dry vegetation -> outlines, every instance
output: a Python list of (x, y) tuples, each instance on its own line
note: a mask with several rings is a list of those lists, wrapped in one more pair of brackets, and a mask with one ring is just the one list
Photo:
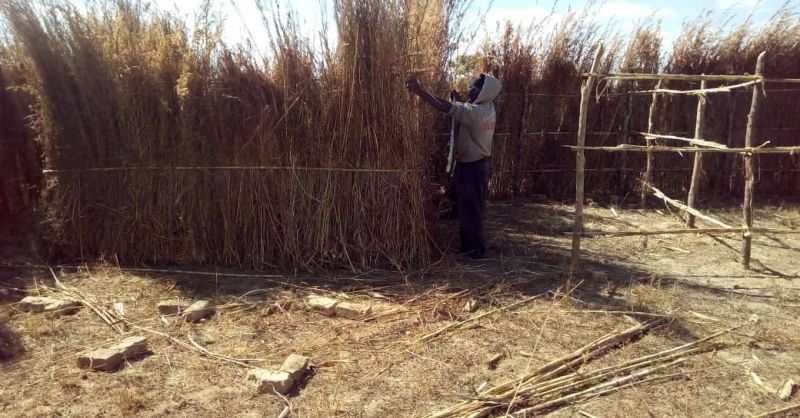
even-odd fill
[[(796, 323), (800, 298), (797, 237), (755, 235), (753, 272), (740, 269), (737, 237), (686, 234), (673, 238), (595, 238), (584, 241), (586, 260), (568, 289), (562, 281), (573, 209), (557, 204), (494, 202), (488, 220), (495, 259), (463, 266), (440, 257), (451, 241), (451, 225), (436, 222), (443, 168), (442, 123), (426, 107), (408, 106), (402, 80), (414, 72), (443, 94), (453, 75), (452, 56), (468, 4), (460, 0), (336, 0), (333, 21), (339, 38), (316, 49), (300, 31), (294, 15), (272, 11), (275, 3), (261, 0), (270, 53), (260, 58), (252, 47), (221, 43), (219, 23), (207, 6), (193, 24), (137, 1), (92, 2), (91, 8), (75, 8), (67, 2), (0, 0), (0, 20), (12, 30), (0, 47), (0, 69), (9, 88), (0, 91), (1, 105), (31, 111), (23, 130), (20, 117), (4, 111), (2, 152), (16, 163), (15, 173), (31, 170), (29, 133), (36, 137), (46, 171), (42, 201), (44, 259), (82, 263), (55, 268), (54, 274), (104, 308), (124, 305), (125, 320), (108, 327), (90, 308), (55, 319), (21, 312), (16, 302), (25, 295), (59, 294), (46, 263), (28, 267), (27, 243), (0, 241), (0, 412), (5, 416), (278, 416), (288, 404), (297, 417), (463, 416), (474, 412), (523, 414), (525, 410), (557, 417), (746, 416), (790, 406), (753, 380), (754, 373), (773, 389), (789, 378), (800, 381), (800, 336)], [(495, 196), (547, 195), (555, 199), (572, 194), (574, 153), (561, 147), (574, 138), (581, 73), (588, 69), (598, 40), (607, 46), (602, 72), (752, 73), (757, 53), (767, 50), (767, 77), (800, 76), (800, 19), (789, 4), (763, 26), (731, 26), (706, 17), (688, 22), (672, 51), (664, 51), (657, 23), (645, 22), (628, 36), (596, 25), (589, 9), (513, 29), (483, 43), (476, 60), (469, 56), (459, 83), (478, 70), (491, 71), (502, 79), (491, 188)], [(590, 111), (588, 145), (638, 143), (646, 125), (650, 96), (624, 94), (651, 84), (602, 83)], [(587, 188), (595, 201), (612, 194), (621, 202), (635, 191), (644, 160), (621, 154), (589, 156)], [(769, 83), (756, 144), (795, 145), (799, 116), (792, 88)], [(152, 352), (111, 373), (89, 373), (74, 366), (77, 353), (118, 341), (117, 332), (148, 335)], [(256, 393), (244, 378), (248, 367), (276, 367), (289, 352), (311, 356), (313, 370), (287, 398)], [(587, 202), (586, 230), (626, 230), (680, 227), (684, 222), (666, 208), (644, 213)], [(708, 138), (734, 146), (742, 142), (748, 92), (713, 97), (708, 107)], [(800, 195), (797, 157), (760, 157), (758, 194), (778, 201)], [(654, 374), (608, 388), (596, 386), (626, 375), (618, 365), (717, 334), (718, 339)], [(375, 315), (360, 321), (325, 317), (308, 309), (303, 299), (312, 292), (372, 304)], [(704, 186), (724, 196), (740, 194), (739, 156), (718, 156), (707, 160)], [(157, 314), (156, 303), (167, 298), (212, 299), (219, 313), (197, 325)], [(685, 192), (691, 159), (678, 156), (657, 156), (654, 184), (675, 198)], [(656, 127), (662, 133), (682, 133), (694, 127), (694, 99), (679, 97), (666, 101)], [(756, 227), (799, 228), (799, 211), (781, 206), (756, 209)], [(646, 322), (646, 330), (559, 363), (551, 363), (599, 338)], [(127, 266), (150, 264), (194, 265), (171, 273)], [(712, 208), (713, 216), (737, 225), (738, 211)], [(465, 312), (464, 305), (477, 300), (477, 312)]]
[[(444, 93), (447, 78), (464, 83), (478, 70), (492, 71), (505, 82), (499, 101), (491, 190), (496, 197), (545, 194), (554, 199), (571, 195), (574, 155), (562, 146), (575, 138), (579, 80), (590, 64), (598, 40), (608, 47), (600, 71), (710, 73), (752, 73), (757, 53), (767, 51), (767, 77), (795, 77), (800, 73), (797, 10), (789, 3), (761, 27), (749, 20), (734, 26), (712, 14), (687, 22), (671, 51), (663, 48), (658, 23), (645, 21), (629, 35), (596, 24), (591, 7), (538, 21), (525, 28), (507, 27), (500, 38), (484, 40), (477, 56), (462, 57), (460, 68), (451, 66), (455, 44), (465, 38), (468, 4), (459, 0), (336, 1), (333, 21), (339, 38), (315, 47), (301, 34), (292, 12), (277, 12), (272, 2), (261, 2), (270, 53), (263, 58), (249, 45), (232, 46), (219, 41), (220, 24), (206, 6), (193, 24), (142, 3), (123, 0), (77, 9), (67, 3), (3, 1), (2, 18), (11, 31), (0, 50), (0, 62), (16, 99), (33, 111), (30, 126), (43, 150), (44, 168), (48, 169), (42, 206), (50, 255), (65, 259), (118, 258), (121, 262), (212, 264), (254, 268), (395, 267), (423, 266), (436, 259), (447, 244), (436, 225), (444, 160), (443, 123), (423, 107), (407, 106), (403, 80), (413, 72)], [(602, 83), (590, 110), (588, 145), (642, 143), (650, 95), (625, 95), (628, 91), (653, 87), (646, 82)], [(587, 186), (591, 196), (624, 198), (637, 191), (644, 157), (619, 153), (589, 156)], [(800, 118), (792, 87), (770, 82), (759, 121), (756, 144), (794, 145)], [(733, 146), (742, 145), (749, 92), (714, 95), (707, 107), (706, 137)], [(758, 158), (758, 196), (798, 197), (800, 182), (796, 156), (765, 156)], [(700, 195), (734, 196), (741, 193), (740, 156), (720, 155), (707, 158)], [(692, 159), (678, 155), (657, 155), (654, 184), (674, 198), (686, 192)], [(657, 112), (656, 131), (683, 135), (694, 127), (694, 97), (670, 97)]]
[[(20, 313), (15, 302), (2, 305), (4, 353), (0, 376), (0, 412), (7, 416), (100, 415), (151, 416), (217, 416), (222, 409), (229, 416), (277, 416), (288, 403), (297, 417), (354, 417), (429, 416), (471, 399), (487, 400), (488, 391), (477, 397), (476, 392), (512, 382), (598, 338), (654, 319), (659, 321), (653, 329), (616, 347), (585, 358), (573, 366), (582, 373), (605, 369), (740, 326), (680, 363), (653, 374), (660, 380), (624, 385), (604, 396), (590, 396), (539, 412), (553, 417), (576, 417), (583, 411), (598, 417), (667, 416), (747, 416), (796, 404), (797, 398), (785, 403), (753, 382), (752, 370), (769, 386), (776, 387), (789, 377), (798, 380), (800, 336), (795, 325), (800, 293), (795, 283), (800, 271), (791, 260), (800, 242), (789, 238), (757, 237), (755, 257), (761, 267), (755, 272), (743, 272), (728, 239), (706, 236), (651, 240), (643, 250), (637, 238), (599, 238), (586, 241), (588, 260), (578, 278), (581, 284), (568, 297), (558, 291), (561, 263), (568, 251), (569, 206), (496, 204), (492, 206), (491, 237), (500, 257), (481, 264), (436, 266), (401, 277), (380, 270), (354, 276), (335, 275), (288, 277), (277, 275), (250, 276), (236, 272), (202, 275), (188, 272), (168, 274), (104, 265), (55, 271), (64, 282), (97, 299), (98, 306), (124, 305), (130, 334), (148, 335), (152, 354), (131, 361), (115, 373), (90, 373), (75, 367), (76, 353), (109, 344), (121, 336), (89, 309), (53, 320), (39, 314)], [(287, 399), (256, 393), (245, 378), (246, 366), (206, 355), (182, 345), (192, 340), (214, 353), (259, 367), (276, 367), (289, 352), (311, 356), (314, 370)], [(308, 309), (302, 301), (310, 292), (373, 304), (375, 313), (364, 322), (325, 317)], [(590, 228), (617, 228), (651, 224), (670, 227), (683, 223), (668, 214), (621, 211), (615, 216), (607, 207), (586, 208)], [(157, 314), (156, 302), (170, 298), (208, 298), (218, 305), (218, 314), (206, 322), (194, 325)], [(47, 269), (3, 270), (7, 302), (24, 294), (48, 294), (54, 285)], [(784, 227), (800, 223), (797, 210), (769, 209), (781, 217), (763, 226)], [(525, 407), (532, 398), (522, 392), (514, 401), (513, 412)], [(473, 297), (479, 301), (476, 313), (464, 312), (464, 304)], [(739, 216), (733, 211), (714, 213), (724, 219)], [(508, 397), (492, 415), (497, 416), (507, 408)], [(481, 314), (486, 316), (461, 326), (453, 326)], [(487, 315), (534, 296), (533, 300)], [(488, 362), (500, 353), (495, 365)], [(433, 338), (425, 337), (446, 328)]]

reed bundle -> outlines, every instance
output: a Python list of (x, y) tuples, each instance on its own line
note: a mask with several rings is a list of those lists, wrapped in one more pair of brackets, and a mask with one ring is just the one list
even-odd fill
[(578, 402), (638, 384), (651, 383), (681, 376), (681, 373), (665, 373), (670, 369), (683, 363), (691, 356), (707, 351), (714, 346), (708, 342), (728, 332), (722, 331), (700, 340), (610, 366), (589, 371), (579, 371), (584, 364), (621, 345), (631, 342), (656, 325), (657, 321), (650, 321), (622, 331), (608, 334), (563, 357), (552, 361), (518, 378), (481, 391), (476, 397), (432, 414), (428, 418), (467, 417), (484, 417), (494, 413), (501, 413), (505, 416), (523, 417), (553, 409), (569, 403)]
[(21, 48), (16, 57), (30, 72), (30, 86), (40, 100), (36, 120), (49, 174), (44, 203), (53, 253), (68, 258), (89, 258), (104, 254), (131, 263), (205, 263), (261, 268), (270, 266), (312, 268), (337, 264), (355, 268), (379, 265), (409, 266), (428, 263), (437, 245), (432, 220), (435, 215), (430, 184), (425, 175), (433, 140), (433, 116), (413, 104), (404, 88), (405, 77), (423, 68), (426, 81), (441, 84), (457, 23), (458, 0), (336, 0), (334, 18), (339, 38), (335, 51), (315, 51), (301, 32), (293, 14), (282, 14), (268, 1), (260, 3), (269, 32), (270, 55), (262, 63), (246, 48), (225, 46), (219, 39), (220, 26), (207, 3), (193, 26), (170, 14), (149, 8), (141, 2), (123, 0), (81, 9), (67, 5), (13, 1), (3, 2), (2, 13)]
[[(41, 203), (51, 255), (72, 260), (107, 256), (131, 263), (217, 264), (250, 267), (316, 268), (334, 265), (356, 268), (380, 265), (405, 266), (427, 264), (443, 246), (435, 220), (446, 150), (445, 121), (411, 100), (403, 88), (404, 79), (415, 72), (442, 94), (449, 79), (467, 80), (478, 71), (493, 72), (505, 85), (496, 105), (498, 113), (490, 189), (494, 196), (522, 196), (543, 193), (555, 198), (573, 196), (574, 153), (563, 146), (575, 144), (581, 78), (589, 69), (599, 39), (607, 48), (597, 73), (752, 74), (758, 52), (767, 51), (766, 78), (796, 78), (800, 73), (800, 23), (795, 5), (787, 4), (764, 26), (719, 24), (707, 16), (686, 23), (671, 52), (664, 50), (657, 22), (647, 21), (626, 35), (597, 25), (592, 7), (542, 19), (525, 28), (507, 26), (500, 36), (484, 41), (474, 59), (452, 60), (467, 9), (463, 0), (337, 0), (334, 5), (338, 41), (313, 48), (290, 13), (279, 12), (274, 1), (259, 1), (269, 34), (267, 57), (258, 58), (253, 47), (227, 45), (219, 40), (220, 24), (207, 2), (194, 24), (134, 0), (120, 0), (75, 7), (66, 2), (8, 0), (0, 3), (0, 18), (13, 34), (0, 43), (3, 62), (13, 62), (15, 86), (30, 93), (31, 123), (43, 152), (47, 179)], [(656, 80), (601, 79), (589, 108), (587, 147), (660, 145), (692, 136), (697, 96), (664, 96), (656, 107), (650, 139), (636, 133), (647, 132), (651, 95), (631, 92), (654, 90)], [(729, 149), (742, 148), (751, 85), (727, 91), (731, 81), (709, 78), (704, 138), (713, 138)], [(800, 118), (792, 84), (768, 82), (754, 142), (786, 147), (797, 146)], [(587, 194), (626, 196), (638, 189), (646, 158), (632, 153), (591, 153), (587, 160)], [(759, 194), (800, 196), (800, 161), (796, 156), (758, 155)], [(742, 157), (736, 154), (708, 154), (701, 189), (740, 195)], [(652, 185), (677, 198), (687, 191), (692, 155), (654, 154)], [(698, 90), (699, 83), (676, 79), (664, 81), (661, 90)]]

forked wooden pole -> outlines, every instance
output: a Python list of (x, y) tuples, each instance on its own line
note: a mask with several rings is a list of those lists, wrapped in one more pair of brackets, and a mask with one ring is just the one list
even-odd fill
[[(655, 115), (659, 98), (659, 94), (654, 92), (652, 98), (649, 110), (648, 121), (648, 126), (647, 133), (650, 134), (654, 133)], [(648, 149), (646, 157), (646, 167), (643, 180), (644, 184), (652, 184), (653, 154)], [(646, 209), (646, 204), (648, 192), (646, 188), (642, 187), (640, 199), (642, 209)], [(645, 136), (647, 148), (649, 149), (652, 144), (653, 138)], [(660, 79), (656, 86), (655, 90), (659, 90), (662, 85), (662, 81)]]
[[(696, 152), (694, 158), (692, 173), (689, 192), (687, 202), (687, 206), (691, 209), (695, 209), (696, 205), (696, 198), (699, 186), (702, 167), (703, 152)], [(696, 115), (696, 121), (694, 139), (702, 139), (703, 122), (705, 111), (706, 100), (705, 96), (699, 95), (698, 99)], [(690, 229), (695, 227), (695, 215), (688, 211), (687, 216), (687, 225)], [(704, 79), (701, 83), (701, 90), (705, 90), (707, 83)]]
[[(742, 264), (746, 269), (750, 269), (753, 219), (753, 210), (752, 206), (753, 200), (754, 176), (753, 156), (749, 153), (744, 154), (745, 178), (743, 208), (744, 228), (747, 230), (743, 233), (742, 248)], [(753, 92), (750, 112), (748, 116), (748, 120), (745, 138), (745, 148), (752, 147), (753, 138), (757, 129), (757, 119), (760, 106), (760, 100), (763, 94), (763, 84), (755, 84)], [(763, 76), (764, 57), (767, 52), (762, 52), (758, 57), (756, 67), (756, 76)]]
[[(569, 267), (565, 275), (567, 279), (571, 278), (580, 258), (580, 236), (583, 231), (583, 209), (584, 197), (585, 167), (585, 152), (582, 148), (576, 150), (576, 188), (575, 217), (574, 221), (571, 259)], [(598, 43), (596, 53), (593, 61), (589, 77), (582, 83), (577, 145), (581, 147), (585, 146), (585, 141), (587, 125), (587, 118), (589, 102), (593, 86), (596, 79), (596, 73), (603, 50), (603, 43)]]

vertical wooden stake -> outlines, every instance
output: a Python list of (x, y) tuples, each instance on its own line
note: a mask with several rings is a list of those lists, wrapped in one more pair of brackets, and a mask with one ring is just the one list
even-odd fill
[[(523, 93), (524, 98), (523, 101), (523, 105), (521, 111), (519, 133), (517, 141), (517, 159), (514, 161), (521, 162), (525, 160), (522, 157), (524, 149), (524, 139), (526, 128), (526, 122), (529, 102), (528, 87), (526, 84)], [(522, 178), (523, 172), (521, 164), (517, 163), (513, 174), (512, 185), (512, 193), (515, 197), (518, 196), (521, 190)]]
[[(648, 126), (647, 133), (654, 133), (655, 117), (655, 113), (658, 105), (659, 93), (653, 92), (649, 110), (648, 121)], [(646, 167), (643, 180), (645, 184), (652, 185), (652, 178), (653, 155), (649, 148), (646, 155)], [(642, 187), (641, 192), (641, 208), (646, 210), (646, 204), (648, 191), (647, 187)], [(652, 139), (648, 137), (646, 139), (646, 145), (648, 148), (652, 145)], [(656, 90), (660, 89), (663, 81), (659, 80), (655, 88)]]
[[(737, 97), (735, 93), (730, 92), (726, 95), (728, 96), (729, 111), (727, 123), (726, 146), (730, 148), (734, 147), (733, 141), (734, 129), (734, 120), (737, 107)], [(728, 192), (732, 193), (734, 189), (734, 180), (733, 169), (736, 157), (737, 157), (734, 153), (729, 156), (725, 156), (726, 163), (725, 168), (726, 173), (725, 178), (728, 178)]]
[(603, 49), (603, 44), (599, 42), (588, 78), (582, 83), (581, 92), (581, 98), (577, 139), (576, 162), (576, 189), (575, 216), (573, 230), (573, 235), (571, 259), (569, 268), (565, 275), (568, 280), (571, 278), (580, 258), (580, 245), (581, 235), (583, 231), (583, 214), (584, 192), (585, 170), (585, 149), (584, 151), (586, 133), (588, 108), (591, 94)]
[[(630, 132), (630, 120), (632, 115), (633, 101), (633, 96), (631, 93), (631, 88), (629, 85), (626, 89), (627, 96), (626, 97), (626, 110), (622, 126), (622, 137), (619, 144), (626, 144), (629, 142)], [(620, 168), (619, 187), (617, 191), (618, 196), (622, 199), (627, 193), (627, 153), (623, 152), (621, 156)], [(616, 203), (621, 204), (621, 201)]]
[[(752, 207), (753, 199), (754, 177), (753, 157), (751, 153), (744, 153), (745, 179), (743, 209), (744, 227), (747, 230), (743, 233), (742, 250), (742, 263), (746, 270), (750, 268), (751, 251), (753, 216), (753, 211)], [(757, 118), (760, 106), (760, 99), (763, 94), (763, 81), (754, 85), (750, 112), (746, 130), (744, 147), (748, 148), (752, 147), (753, 137), (757, 129)], [(763, 76), (763, 65), (764, 57), (766, 52), (763, 52), (758, 56), (755, 75)]]
[[(700, 176), (702, 169), (703, 152), (696, 152), (694, 158), (690, 187), (687, 202), (687, 206), (692, 209), (696, 208), (695, 203), (700, 181)], [(706, 98), (702, 93), (698, 98), (696, 117), (696, 121), (694, 139), (702, 139), (703, 121), (705, 112)], [(692, 213), (687, 213), (687, 225), (690, 229), (695, 227), (695, 217)], [(701, 80), (701, 90), (706, 89), (707, 85), (706, 80)]]

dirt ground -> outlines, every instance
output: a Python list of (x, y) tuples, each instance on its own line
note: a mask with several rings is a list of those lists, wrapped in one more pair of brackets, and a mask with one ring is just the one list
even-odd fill
[[(49, 294), (55, 283), (49, 270), (41, 267), (0, 267), (0, 415), (7, 416), (230, 416), (277, 417), (288, 404), (294, 417), (423, 417), (475, 396), (478, 386), (489, 387), (518, 377), (597, 338), (635, 323), (659, 318), (660, 324), (642, 337), (582, 366), (590, 370), (671, 348), (737, 325), (741, 327), (720, 337), (721, 348), (694, 356), (674, 370), (675, 378), (620, 389), (613, 393), (548, 410), (541, 415), (556, 417), (748, 417), (799, 403), (797, 396), (787, 403), (754, 382), (752, 372), (774, 389), (789, 377), (800, 383), (800, 331), (796, 319), (800, 312), (800, 235), (755, 236), (753, 244), (753, 271), (744, 270), (739, 263), (740, 236), (690, 234), (670, 236), (583, 239), (585, 259), (568, 288), (560, 276), (569, 249), (572, 207), (555, 204), (493, 202), (489, 215), (492, 259), (462, 264), (444, 260), (426, 269), (404, 274), (381, 271), (352, 275), (340, 272), (314, 276), (262, 275), (230, 271), (199, 274), (189, 271), (169, 273), (120, 268), (109, 262), (79, 269), (62, 266), (53, 270), (60, 280), (96, 300), (98, 307), (122, 303), (128, 323), (125, 335), (147, 335), (151, 353), (129, 361), (116, 372), (88, 372), (75, 366), (78, 353), (114, 343), (122, 337), (89, 309), (55, 319), (20, 311), (17, 303), (24, 295)], [(311, 356), (313, 368), (287, 398), (258, 393), (246, 379), (247, 367), (180, 346), (168, 337), (197, 344), (214, 353), (259, 367), (277, 368), (290, 352)], [(587, 230), (614, 230), (681, 228), (680, 218), (665, 208), (647, 212), (591, 205), (586, 212)], [(311, 293), (372, 304), (375, 312), (365, 320), (330, 318), (308, 309), (303, 299)], [(158, 301), (209, 298), (219, 307), (216, 316), (197, 325), (158, 315)], [(764, 206), (756, 211), (756, 227), (800, 228), (800, 209)], [(538, 298), (442, 333), (438, 338), (419, 341), (426, 334), (533, 296)], [(738, 208), (709, 211), (729, 224), (740, 225)], [(479, 301), (476, 313), (463, 311), (470, 298)], [(488, 361), (500, 353), (504, 356), (494, 365)]]

